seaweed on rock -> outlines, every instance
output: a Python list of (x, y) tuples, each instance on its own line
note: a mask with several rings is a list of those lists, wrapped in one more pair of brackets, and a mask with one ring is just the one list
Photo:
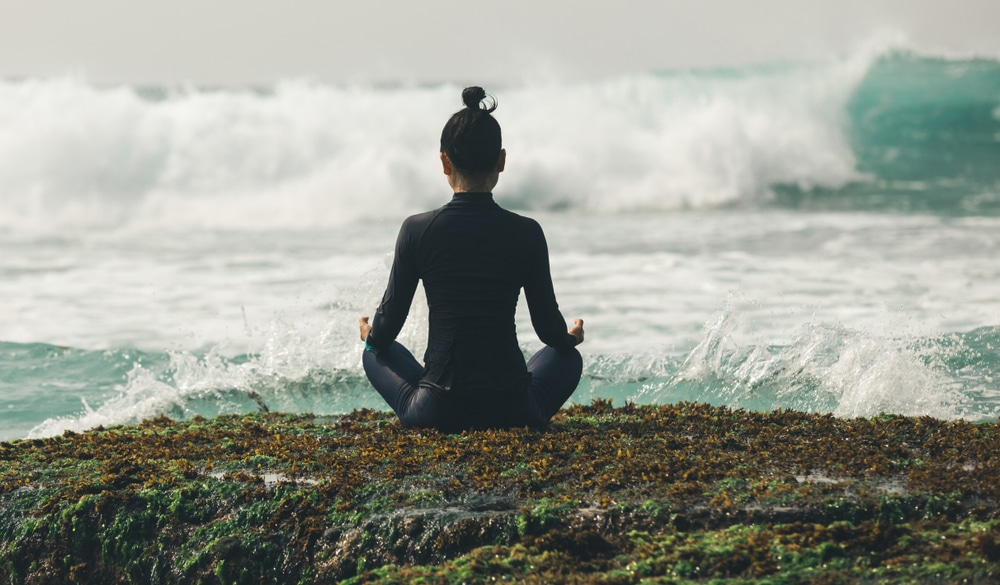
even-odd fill
[(643, 580), (746, 582), (954, 581), (997, 578), (1000, 573), (1000, 466), (998, 425), (884, 415), (865, 420), (786, 411), (760, 413), (696, 404), (613, 407), (608, 401), (561, 410), (547, 431), (516, 429), (446, 434), (402, 428), (389, 413), (366, 410), (328, 419), (272, 412), (175, 422), (162, 417), (139, 424), (0, 444), (0, 579), (8, 583), (202, 583), (450, 582), (488, 581), (637, 583)]

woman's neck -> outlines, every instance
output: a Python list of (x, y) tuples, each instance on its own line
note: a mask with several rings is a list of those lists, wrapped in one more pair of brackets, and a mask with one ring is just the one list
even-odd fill
[(500, 174), (495, 172), (488, 175), (479, 177), (469, 178), (464, 177), (455, 173), (448, 175), (448, 181), (450, 185), (455, 193), (474, 192), (478, 192), (483, 193), (492, 192), (498, 181), (498, 175)]

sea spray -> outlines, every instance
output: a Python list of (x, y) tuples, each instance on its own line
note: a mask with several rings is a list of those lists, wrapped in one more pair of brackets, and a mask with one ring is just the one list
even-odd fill
[[(707, 325), (704, 338), (685, 359), (652, 353), (587, 356), (583, 381), (571, 401), (585, 404), (598, 397), (628, 403), (704, 402), (754, 410), (792, 409), (813, 412), (826, 412), (845, 417), (872, 416), (881, 412), (989, 421), (1000, 415), (1000, 395), (993, 380), (1000, 363), (1000, 335), (995, 328), (942, 339), (891, 339), (829, 324), (807, 324), (787, 346), (743, 345), (735, 341), (740, 315), (731, 307), (720, 311)], [(228, 358), (214, 351), (202, 356), (187, 352), (170, 352), (167, 362), (151, 360), (155, 366), (136, 363), (110, 397), (95, 396), (78, 414), (50, 418), (29, 431), (31, 437), (51, 436), (67, 430), (82, 431), (95, 426), (133, 423), (163, 415), (178, 419), (253, 411), (309, 412), (321, 415), (341, 414), (357, 408), (386, 408), (358, 369), (334, 367), (323, 350), (315, 350), (318, 339), (306, 339), (288, 332), (273, 339), (260, 354)], [(358, 360), (352, 349), (350, 360)]]
[(137, 365), (128, 373), (124, 383), (115, 387), (113, 396), (94, 408), (86, 404), (82, 413), (47, 419), (30, 430), (28, 437), (52, 436), (66, 430), (81, 431), (94, 427), (137, 423), (143, 420), (163, 416), (185, 420), (197, 415), (209, 417), (226, 414), (260, 411), (308, 412), (318, 414), (340, 414), (357, 408), (381, 406), (380, 398), (371, 391), (363, 374), (350, 370), (310, 368), (306, 369), (287, 364), (277, 368), (270, 355), (254, 356), (247, 359), (228, 359), (215, 354), (199, 356), (183, 352), (171, 354), (169, 364), (160, 371)]
[[(329, 308), (327, 324), (316, 333), (309, 322), (294, 324), (276, 317), (264, 329), (245, 323), (245, 333), (264, 338), (260, 348), (233, 355), (230, 342), (215, 346), (205, 353), (183, 350), (167, 351), (165, 357), (150, 364), (134, 361), (123, 382), (114, 386), (109, 399), (106, 388), (98, 408), (85, 407), (83, 413), (50, 418), (30, 429), (30, 437), (50, 436), (66, 430), (82, 431), (99, 425), (132, 424), (162, 415), (180, 419), (260, 410), (267, 411), (308, 412), (321, 415), (345, 413), (357, 408), (383, 408), (384, 404), (359, 370), (361, 344), (358, 337), (350, 335), (365, 304), (358, 301), (363, 298), (374, 304), (387, 272), (388, 258), (384, 266), (367, 271), (354, 291)], [(426, 336), (426, 302), (417, 297), (399, 339), (415, 349), (422, 346)]]
[(758, 410), (785, 408), (814, 412), (828, 412), (845, 417), (870, 416), (883, 412), (910, 415), (927, 415), (948, 419), (992, 420), (1000, 413), (1000, 402), (994, 390), (983, 391), (983, 384), (991, 385), (993, 371), (1000, 362), (998, 353), (976, 354), (961, 369), (941, 367), (942, 360), (956, 351), (952, 343), (943, 343), (939, 340), (888, 338), (834, 324), (807, 323), (787, 346), (743, 345), (731, 339), (741, 317), (730, 302), (706, 324), (705, 338), (690, 353), (672, 379), (642, 391), (635, 399), (656, 403), (678, 400), (698, 400)]

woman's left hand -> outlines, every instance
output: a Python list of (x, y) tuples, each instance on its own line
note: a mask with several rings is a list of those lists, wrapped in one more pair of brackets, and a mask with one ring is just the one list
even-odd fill
[(369, 316), (362, 316), (359, 320), (360, 337), (362, 341), (366, 340), (372, 328), (372, 327), (369, 323)]

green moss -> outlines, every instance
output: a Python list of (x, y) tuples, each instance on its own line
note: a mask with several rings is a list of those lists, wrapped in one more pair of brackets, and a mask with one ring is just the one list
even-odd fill
[(613, 407), (607, 400), (560, 412), (547, 432), (519, 429), (448, 434), (402, 429), (389, 414), (367, 410), (319, 421), (308, 416), (265, 413), (176, 422), (162, 417), (133, 427), (118, 427), (40, 440), (0, 443), (0, 579), (4, 582), (226, 582), (316, 583), (350, 579), (354, 582), (592, 582), (847, 583), (865, 579), (892, 582), (987, 580), (997, 576), (1000, 562), (998, 426), (884, 415), (865, 420), (785, 411), (754, 413), (694, 404)]

